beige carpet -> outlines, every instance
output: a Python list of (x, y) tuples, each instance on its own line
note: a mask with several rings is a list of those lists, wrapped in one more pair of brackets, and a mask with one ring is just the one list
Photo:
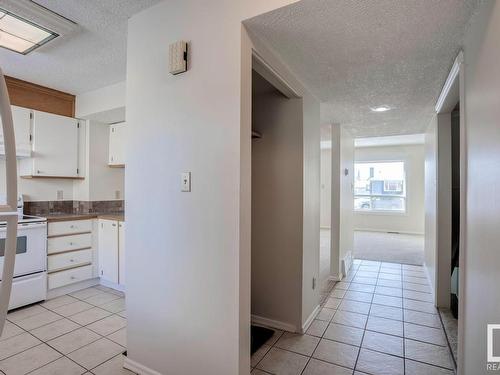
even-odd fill
[(377, 232), (354, 231), (354, 258), (359, 259), (399, 263), (417, 265), (423, 265), (424, 259), (424, 236), (420, 235), (397, 234)]

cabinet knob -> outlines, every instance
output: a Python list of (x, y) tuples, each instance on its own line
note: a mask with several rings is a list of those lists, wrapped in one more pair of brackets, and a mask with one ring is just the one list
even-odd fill
[(70, 278), (71, 280), (75, 280), (77, 278), (75, 276), (71, 276)]
[(74, 225), (70, 225), (70, 228), (73, 229), (76, 227)]
[(74, 262), (74, 259), (70, 259), (70, 262)]

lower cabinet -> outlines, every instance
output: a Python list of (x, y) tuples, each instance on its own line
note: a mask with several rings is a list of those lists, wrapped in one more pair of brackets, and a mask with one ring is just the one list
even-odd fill
[(71, 221), (49, 222), (48, 227), (47, 252), (48, 286), (49, 290), (91, 279), (95, 277), (94, 270), (95, 264), (93, 243), (92, 220), (69, 220)]
[(117, 284), (124, 285), (124, 228), (124, 222), (106, 219), (99, 219), (98, 224), (98, 246), (99, 276), (102, 280)]

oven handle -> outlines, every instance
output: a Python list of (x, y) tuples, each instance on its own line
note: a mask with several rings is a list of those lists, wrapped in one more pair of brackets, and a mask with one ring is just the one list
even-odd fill
[(7, 223), (5, 247), (2, 280), (0, 286), (0, 336), (3, 330), (8, 310), (13, 279), (17, 242), (17, 227), (18, 223), (17, 204), (17, 165), (14, 130), (11, 107), (6, 84), (2, 69), (0, 67), (0, 115), (2, 123), (4, 142), (6, 169), (6, 185), (7, 201), (5, 205), (0, 205), (0, 220)]

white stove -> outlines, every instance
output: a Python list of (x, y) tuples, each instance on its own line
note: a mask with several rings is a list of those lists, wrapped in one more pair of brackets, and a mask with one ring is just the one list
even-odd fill
[[(9, 305), (9, 309), (15, 308), (41, 301), (46, 299), (47, 289), (47, 227), (46, 218), (22, 214), (23, 207), (18, 205), (18, 211), (20, 214), (18, 221), (17, 244), (14, 271), (14, 277)], [(6, 230), (6, 222), (0, 222), (0, 278), (1, 280), (3, 266), (5, 246)]]

